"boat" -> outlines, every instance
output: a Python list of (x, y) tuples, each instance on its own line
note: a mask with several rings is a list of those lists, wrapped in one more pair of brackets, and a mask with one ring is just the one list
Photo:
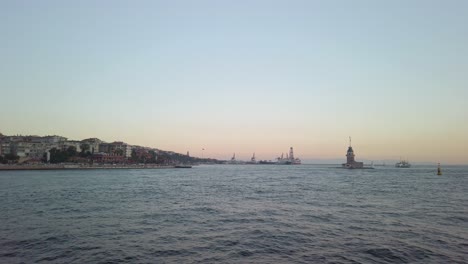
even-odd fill
[(276, 164), (283, 165), (299, 165), (301, 164), (301, 160), (298, 158), (294, 158), (294, 154), (293, 149), (294, 148), (290, 147), (289, 156), (287, 153), (285, 159), (283, 153), (280, 158), (278, 156)]
[(400, 162), (396, 163), (395, 166), (397, 168), (410, 168), (411, 166), (411, 164), (406, 160), (400, 160)]
[(256, 158), (255, 157), (255, 153), (253, 153), (253, 155), (250, 161), (248, 162), (245, 163), (247, 164), (257, 164)]
[(259, 164), (266, 165), (272, 165), (277, 163), (270, 160), (269, 161), (265, 160), (261, 160), (257, 163)]
[(237, 163), (235, 155), (235, 153), (233, 153), (233, 155), (230, 161), (230, 162), (234, 164)]
[(174, 166), (174, 168), (192, 168), (192, 166), (190, 165), (178, 165)]

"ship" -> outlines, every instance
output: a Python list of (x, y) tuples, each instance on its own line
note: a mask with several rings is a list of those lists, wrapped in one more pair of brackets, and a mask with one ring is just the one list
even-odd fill
[(234, 152), (233, 155), (230, 160), (225, 162), (227, 164), (239, 165), (246, 164), (246, 162), (244, 161), (238, 160), (236, 159), (236, 155)]
[(410, 168), (411, 166), (411, 164), (406, 160), (400, 160), (400, 162), (396, 163), (395, 166), (397, 168)]
[(257, 164), (256, 158), (255, 157), (255, 153), (253, 153), (253, 156), (252, 156), (250, 161), (246, 163), (249, 164)]
[(235, 153), (233, 153), (233, 155), (229, 162), (229, 164), (238, 164), (238, 161), (236, 160)]
[(299, 158), (295, 158), (294, 156), (293, 147), (290, 147), (289, 156), (287, 153), (285, 158), (283, 152), (280, 158), (278, 156), (276, 164), (283, 165), (299, 165), (301, 164), (301, 160)]
[(190, 165), (186, 165), (182, 164), (180, 165), (175, 165), (174, 168), (192, 168), (192, 166)]
[(270, 160), (266, 161), (268, 160), (261, 160), (257, 163), (259, 164), (266, 165), (272, 165), (277, 163), (275, 162)]

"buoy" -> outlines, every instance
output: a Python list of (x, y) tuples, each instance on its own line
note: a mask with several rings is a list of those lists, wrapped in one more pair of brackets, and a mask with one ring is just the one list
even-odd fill
[(441, 163), (438, 163), (437, 174), (438, 175), (442, 175), (440, 164)]

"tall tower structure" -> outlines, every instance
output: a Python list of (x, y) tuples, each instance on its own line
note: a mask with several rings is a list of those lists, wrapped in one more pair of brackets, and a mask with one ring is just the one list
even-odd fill
[(294, 158), (293, 147), (290, 147), (289, 158), (290, 160), (294, 160)]
[(364, 167), (364, 166), (363, 162), (356, 162), (355, 160), (355, 156), (351, 143), (351, 137), (349, 137), (349, 145), (346, 156), (347, 158), (347, 162), (343, 164), (342, 165), (343, 168), (352, 169), (363, 169)]
[(353, 164), (355, 161), (355, 156), (354, 152), (352, 148), (351, 141), (351, 137), (349, 137), (349, 145), (346, 156), (347, 158), (347, 164)]

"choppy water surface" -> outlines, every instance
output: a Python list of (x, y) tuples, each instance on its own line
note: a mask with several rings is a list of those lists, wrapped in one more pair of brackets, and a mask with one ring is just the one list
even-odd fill
[(434, 167), (418, 167), (407, 169), (380, 167), (374, 170), (348, 170), (329, 168), (325, 166), (221, 165), (195, 167), (191, 169), (141, 170), (43, 171), (0, 171), (0, 263), (39, 262), (62, 263), (328, 263), (468, 263), (468, 167), (444, 167), (444, 176), (436, 176)]

